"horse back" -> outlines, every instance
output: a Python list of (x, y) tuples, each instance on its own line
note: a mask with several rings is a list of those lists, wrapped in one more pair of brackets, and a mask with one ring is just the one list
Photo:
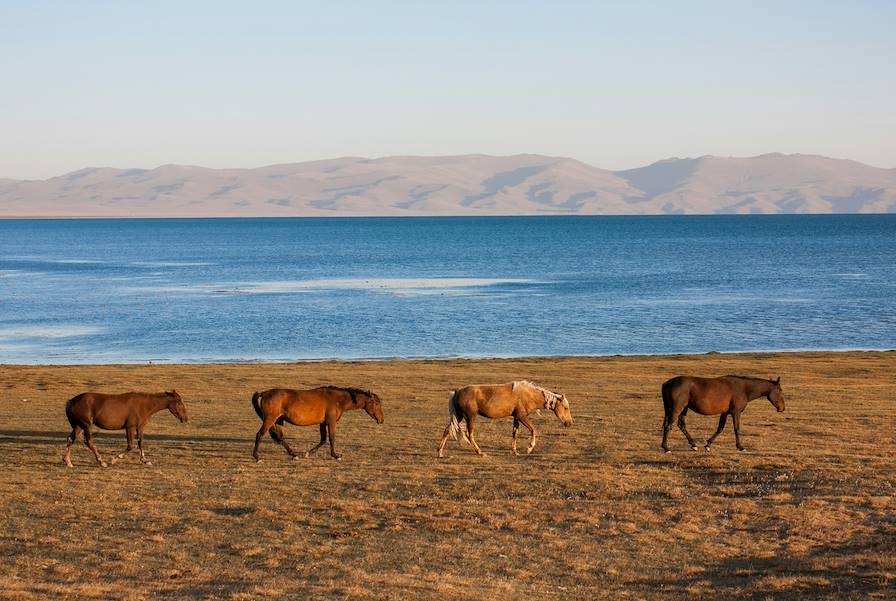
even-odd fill
[(519, 400), (514, 392), (512, 383), (505, 384), (485, 385), (472, 385), (464, 387), (455, 391), (454, 400), (455, 405), (469, 414), (477, 414), (491, 418), (498, 418), (510, 416), (516, 411)]
[(120, 394), (112, 394), (96, 392), (85, 392), (74, 397), (66, 403), (66, 414), (71, 425), (95, 424), (101, 428), (113, 430), (123, 428), (130, 418), (141, 413), (141, 407), (145, 404), (140, 402), (149, 395), (141, 393), (131, 392)]
[(709, 378), (694, 376), (677, 376), (665, 382), (662, 388), (662, 394), (665, 408), (667, 413), (675, 409), (687, 408), (704, 415), (713, 415), (725, 412), (729, 410), (735, 391), (730, 379), (725, 377), (717, 378)]
[(263, 419), (270, 418), (276, 419), (283, 417), (292, 424), (299, 425), (310, 425), (322, 423), (328, 412), (336, 406), (337, 400), (333, 392), (325, 387), (303, 390), (279, 388), (266, 390), (260, 394), (257, 407)]

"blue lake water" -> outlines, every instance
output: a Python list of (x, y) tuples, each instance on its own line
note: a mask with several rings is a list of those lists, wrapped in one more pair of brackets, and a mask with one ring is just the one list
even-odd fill
[(827, 216), (584, 217), (130, 220), (0, 220), (0, 363), (183, 362), (405, 357), (587, 355), (833, 349), (896, 349), (896, 215), (835, 215)]

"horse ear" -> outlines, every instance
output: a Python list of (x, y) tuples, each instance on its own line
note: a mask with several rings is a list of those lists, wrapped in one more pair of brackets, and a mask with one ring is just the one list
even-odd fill
[(775, 381), (776, 384), (780, 385), (780, 375)]

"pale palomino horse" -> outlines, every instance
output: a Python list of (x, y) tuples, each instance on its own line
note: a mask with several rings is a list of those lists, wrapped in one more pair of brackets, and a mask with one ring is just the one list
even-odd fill
[[(474, 429), (476, 416), (482, 416), (494, 419), (514, 416), (513, 426), (512, 452), (518, 456), (517, 445), (520, 423), (531, 432), (531, 439), (526, 452), (531, 453), (535, 446), (537, 437), (535, 428), (528, 419), (528, 415), (533, 411), (543, 408), (553, 411), (566, 427), (573, 424), (569, 403), (564, 395), (553, 392), (528, 381), (522, 380), (496, 385), (473, 385), (464, 387), (451, 392), (448, 398), (448, 407), (449, 419), (438, 449), (438, 458), (443, 457), (443, 450), (450, 435), (457, 441), (459, 434), (482, 457), (484, 454), (475, 440)], [(466, 419), (466, 431), (462, 430), (460, 423)]]

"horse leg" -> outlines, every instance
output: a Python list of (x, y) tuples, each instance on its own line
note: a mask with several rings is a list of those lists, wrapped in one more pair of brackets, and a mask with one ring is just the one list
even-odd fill
[(519, 419), (520, 423), (522, 423), (530, 432), (531, 437), (530, 442), (526, 450), (526, 454), (531, 454), (535, 447), (537, 438), (536, 430), (529, 420), (527, 416), (520, 415)]
[(485, 452), (484, 454), (475, 440), (474, 435), (475, 414), (466, 415), (468, 437), (471, 445), (476, 452), (480, 456), (485, 456)]
[(691, 448), (691, 450), (696, 451), (697, 447), (693, 439), (686, 429), (685, 420), (685, 416), (687, 412), (687, 407), (679, 414), (677, 422), (678, 426), (683, 433), (686, 437)]
[(327, 425), (324, 423), (320, 423), (320, 440), (317, 444), (307, 451), (306, 451), (304, 455), (306, 458), (317, 451), (318, 449), (326, 443), (327, 439)]
[(744, 451), (745, 447), (742, 446), (740, 436), (740, 413), (735, 411), (732, 415), (732, 419), (734, 428), (735, 436), (736, 446), (739, 451)]
[(85, 445), (92, 451), (98, 463), (103, 467), (108, 467), (108, 464), (102, 460), (98, 451), (93, 442), (93, 435), (91, 430), (89, 426), (83, 429)]
[(63, 459), (64, 464), (69, 467), (73, 467), (73, 464), (71, 460), (71, 447), (75, 442), (77, 438), (78, 426), (73, 426), (72, 432), (70, 434), (67, 439), (67, 443), (65, 453)]
[(519, 426), (520, 422), (517, 416), (514, 416), (513, 426), (512, 433), (512, 451), (514, 455), (518, 455), (517, 444), (518, 437), (519, 433)]
[(668, 437), (673, 421), (672, 416), (668, 413), (664, 416), (663, 429), (662, 443), (661, 447), (665, 453), (669, 453), (671, 452), (668, 446)]
[(722, 432), (726, 424), (728, 413), (723, 413), (720, 417), (718, 427), (715, 433), (706, 441), (705, 448), (706, 451), (709, 451), (711, 446), (714, 441)]
[[(466, 417), (466, 413), (455, 414), (452, 410), (449, 416), (449, 420), (439, 444), (437, 458), (444, 458), (443, 451), (445, 446), (449, 438), (452, 434), (452, 427), (456, 418), (458, 431)], [(459, 446), (462, 442), (458, 436), (463, 436), (463, 431), (455, 432), (455, 439), (458, 440)]]
[(276, 442), (283, 446), (289, 455), (294, 459), (298, 457), (298, 456), (286, 441), (285, 438), (285, 431), (282, 425), (276, 423), (269, 431), (271, 438)]
[(114, 465), (117, 461), (123, 459), (126, 453), (130, 452), (133, 447), (134, 434), (135, 432), (134, 428), (128, 427), (126, 429), (126, 433), (127, 445), (125, 450), (114, 458), (112, 460), (110, 463)]
[(335, 422), (327, 422), (327, 430), (329, 438), (331, 453), (331, 455), (334, 459), (339, 460), (341, 459), (341, 455), (337, 454), (335, 450)]
[(262, 425), (256, 435), (255, 442), (252, 455), (256, 462), (260, 461), (258, 452), (260, 443), (265, 434), (272, 428), (276, 420), (265, 418), (262, 423)]
[(451, 428), (450, 423), (445, 429), (442, 437), (439, 444), (437, 458), (443, 458), (443, 451), (446, 444), (450, 436)]
[(138, 447), (140, 452), (140, 456), (141, 462), (151, 467), (152, 463), (148, 460), (146, 458), (143, 443), (143, 435), (144, 431), (142, 426), (138, 426), (137, 431), (137, 439)]

